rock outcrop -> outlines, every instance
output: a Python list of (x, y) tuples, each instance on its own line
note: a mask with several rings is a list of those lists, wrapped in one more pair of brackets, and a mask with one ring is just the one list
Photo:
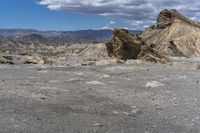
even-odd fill
[(62, 46), (61, 49), (65, 51), (63, 51), (63, 54), (64, 52), (66, 57), (70, 57), (87, 58), (91, 58), (95, 59), (106, 58), (108, 57), (108, 55), (105, 44), (104, 43), (101, 43), (97, 44), (76, 44), (68, 46), (66, 46), (66, 47), (62, 49)]
[(112, 39), (108, 42), (106, 44), (109, 56), (111, 57), (115, 57), (117, 58), (126, 60), (127, 59), (137, 59), (141, 51), (141, 47), (144, 45), (142, 41), (139, 37), (132, 34), (128, 31), (124, 29), (114, 29), (113, 33), (114, 35)]
[(44, 59), (43, 61), (43, 57), (42, 59), (39, 55), (25, 55), (23, 56), (22, 57), (23, 61), (24, 59), (24, 64), (45, 64)]
[(14, 64), (12, 60), (12, 57), (10, 56), (4, 56), (0, 55), (0, 64)]
[(151, 47), (146, 45), (145, 43), (139, 36), (132, 34), (128, 31), (124, 29), (114, 29), (113, 33), (114, 35), (112, 39), (106, 43), (107, 50), (110, 57), (114, 57), (115, 58), (124, 60), (133, 59), (141, 59), (143, 60), (158, 63), (156, 62), (164, 63), (168, 62), (168, 60), (167, 58), (163, 56), (154, 49)]
[(187, 18), (174, 9), (170, 10), (164, 9), (166, 10), (161, 11), (157, 19), (157, 24), (146, 29), (142, 32), (140, 36), (145, 42), (148, 46), (152, 46), (160, 52), (170, 56), (178, 56), (195, 57), (200, 56), (200, 23), (191, 20)]

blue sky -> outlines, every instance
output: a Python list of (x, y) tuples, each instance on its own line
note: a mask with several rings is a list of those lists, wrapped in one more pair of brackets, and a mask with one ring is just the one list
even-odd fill
[[(105, 27), (107, 25), (114, 25), (112, 22), (116, 21), (114, 17), (108, 16), (107, 17), (93, 14), (77, 13), (72, 13), (72, 12), (49, 10), (46, 6), (37, 4), (36, 0), (0, 0), (0, 28), (22, 28), (27, 29), (27, 28), (31, 29), (46, 30), (71, 30), (92, 29), (97, 29)], [(122, 22), (118, 21), (116, 24), (123, 27), (123, 20)]]
[(188, 17), (197, 20), (200, 18), (200, 0), (136, 0), (0, 0), (0, 28), (17, 28), (45, 30), (71, 30), (94, 29), (111, 29), (115, 27), (119, 27), (131, 29), (142, 29), (150, 25), (155, 24), (158, 13), (165, 8), (169, 9), (170, 8), (176, 9)]

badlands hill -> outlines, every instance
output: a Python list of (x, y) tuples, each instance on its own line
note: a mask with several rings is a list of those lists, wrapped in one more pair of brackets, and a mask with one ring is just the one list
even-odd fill
[(130, 59), (140, 59), (157, 63), (158, 62), (164, 63), (170, 60), (167, 58), (170, 56), (200, 57), (200, 23), (189, 19), (174, 9), (170, 10), (164, 9), (166, 10), (161, 11), (158, 16), (156, 25), (151, 26), (143, 31), (138, 35), (133, 34), (126, 30), (120, 29), (116, 29), (113, 31), (114, 35), (112, 39), (106, 43), (108, 51), (109, 56), (112, 57), (125, 60)]
[(200, 56), (200, 23), (194, 21), (184, 16), (174, 9), (170, 10), (164, 9), (166, 10), (161, 11), (157, 19), (157, 24), (146, 29), (142, 32), (140, 36), (149, 46), (153, 47), (158, 50), (158, 51), (167, 55), (174, 56), (178, 56), (195, 57)]
[(133, 34), (128, 31), (124, 29), (114, 29), (113, 33), (114, 35), (112, 39), (106, 43), (107, 50), (110, 57), (124, 60), (135, 59), (139, 59), (156, 63), (160, 62), (161, 63), (165, 63), (169, 61), (169, 60), (155, 49), (149, 46), (137, 35)]

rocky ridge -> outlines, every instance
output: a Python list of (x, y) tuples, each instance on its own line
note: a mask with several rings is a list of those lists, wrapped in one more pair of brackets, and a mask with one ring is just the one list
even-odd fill
[(141, 59), (145, 61), (148, 61), (156, 63), (165, 63), (169, 61), (169, 59), (166, 59), (168, 58), (164, 56), (153, 48), (147, 45), (146, 44), (139, 36), (135, 35), (124, 29), (114, 29), (113, 33), (114, 35), (112, 39), (106, 43), (108, 54), (111, 57), (123, 60), (134, 59)]
[(157, 24), (146, 29), (141, 33), (140, 37), (145, 41), (147, 45), (152, 46), (160, 52), (165, 54), (169, 56), (181, 56), (192, 57), (196, 57), (200, 56), (200, 23), (197, 22), (189, 19), (174, 9), (170, 10), (164, 9), (166, 10), (161, 11), (157, 19)]
[(200, 57), (200, 23), (192, 20), (184, 16), (176, 10), (174, 9), (169, 10), (165, 9), (165, 10), (161, 11), (158, 16), (156, 25), (151, 26), (143, 31), (142, 31), (140, 35), (136, 35), (132, 34), (126, 30), (120, 29), (116, 29), (113, 31), (114, 37), (108, 42), (106, 44), (108, 51), (110, 57), (114, 57), (116, 58), (125, 60), (130, 59), (141, 59), (147, 61), (164, 63), (170, 60), (166, 59), (171, 56)]

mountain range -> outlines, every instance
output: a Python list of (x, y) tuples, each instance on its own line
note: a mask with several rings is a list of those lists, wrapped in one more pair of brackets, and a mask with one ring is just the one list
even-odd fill
[[(0, 29), (0, 37), (13, 38), (27, 36), (32, 36), (39, 35), (44, 38), (49, 39), (53, 38), (57, 40), (62, 40), (74, 42), (104, 42), (111, 38), (113, 34), (112, 35), (112, 30), (87, 30), (69, 31), (40, 31), (32, 29)], [(132, 30), (131, 32), (135, 33), (139, 33), (141, 31), (137, 30)]]

